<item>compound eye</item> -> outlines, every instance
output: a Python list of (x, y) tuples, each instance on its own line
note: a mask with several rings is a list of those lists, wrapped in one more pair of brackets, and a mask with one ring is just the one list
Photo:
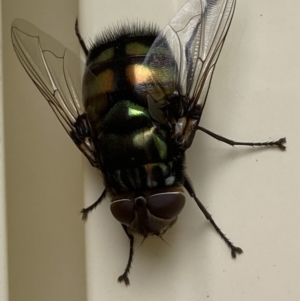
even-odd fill
[(166, 219), (171, 219), (177, 217), (183, 208), (185, 204), (185, 198), (183, 194), (178, 192), (167, 192), (165, 193), (161, 193), (150, 196), (147, 201), (148, 209), (153, 215), (159, 218)]
[(117, 220), (123, 224), (128, 224), (132, 223), (135, 217), (134, 203), (131, 200), (127, 199), (122, 199), (120, 200), (115, 201), (111, 204), (110, 208), (113, 215)]

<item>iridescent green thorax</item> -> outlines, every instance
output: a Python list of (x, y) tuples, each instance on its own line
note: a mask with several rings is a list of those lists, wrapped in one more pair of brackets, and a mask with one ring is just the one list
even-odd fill
[(104, 172), (107, 176), (107, 178), (113, 188), (120, 192), (130, 190), (138, 190), (174, 184), (175, 178), (175, 173), (173, 163), (173, 152), (170, 146), (171, 142), (165, 130), (155, 127), (146, 108), (133, 102), (134, 101), (124, 100), (116, 103), (102, 120), (103, 124), (102, 130), (98, 137), (98, 142), (97, 147), (101, 150), (100, 161)]

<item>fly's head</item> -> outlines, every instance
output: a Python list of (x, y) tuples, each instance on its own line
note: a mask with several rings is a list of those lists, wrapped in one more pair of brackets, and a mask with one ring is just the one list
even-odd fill
[(161, 191), (149, 191), (145, 193), (128, 198), (124, 197), (112, 200), (111, 207), (111, 211), (114, 217), (121, 223), (127, 226), (132, 232), (136, 232), (140, 234), (145, 238), (150, 235), (162, 236), (176, 221), (179, 214), (183, 208), (185, 203), (185, 198), (180, 187), (174, 187), (172, 188), (168, 187), (168, 190), (165, 189)]

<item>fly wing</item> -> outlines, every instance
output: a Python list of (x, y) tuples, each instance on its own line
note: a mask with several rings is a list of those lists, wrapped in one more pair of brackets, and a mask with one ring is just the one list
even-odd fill
[(45, 98), (61, 123), (64, 128), (77, 146), (89, 160), (93, 166), (98, 166), (94, 151), (91, 131), (85, 115), (85, 111), (82, 100), (82, 74), (85, 66), (75, 54), (66, 48), (56, 40), (36, 27), (32, 24), (22, 19), (16, 19), (12, 24), (11, 32), (12, 42), (16, 53), (21, 63), (28, 74), (41, 93)]
[[(154, 42), (144, 62), (152, 72), (147, 89), (148, 93), (148, 104), (150, 113), (154, 120), (162, 124), (173, 124), (173, 131), (177, 140), (182, 142), (185, 149), (191, 145), (195, 132), (205, 105), (214, 69), (224, 42), (233, 16), (236, 0), (189, 0), (173, 18), (171, 21), (159, 35)], [(160, 65), (162, 70), (168, 70), (169, 76), (168, 81), (163, 81), (160, 77), (161, 72), (155, 72), (155, 66)], [(180, 102), (176, 96), (177, 95), (181, 98)], [(174, 115), (174, 106), (177, 113)], [(175, 102), (172, 106), (173, 99)]]

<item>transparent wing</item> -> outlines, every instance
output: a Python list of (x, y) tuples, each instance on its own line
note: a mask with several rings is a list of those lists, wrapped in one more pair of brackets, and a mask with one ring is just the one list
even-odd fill
[(47, 101), (61, 123), (74, 142), (89, 160), (93, 166), (97, 166), (97, 161), (94, 154), (94, 148), (92, 140), (91, 133), (86, 117), (84, 107), (82, 101), (82, 76), (85, 66), (76, 55), (66, 48), (52, 37), (40, 30), (32, 24), (22, 19), (16, 19), (12, 24), (11, 32), (12, 42), (16, 53), (21, 63), (32, 80)]
[[(178, 134), (179, 139), (188, 140), (189, 132), (194, 131), (199, 122), (203, 110), (205, 105), (210, 84), (215, 66), (226, 37), (233, 16), (236, 0), (189, 0), (173, 18), (156, 39), (147, 55), (144, 63), (152, 71), (150, 80), (151, 84), (147, 89), (148, 93), (148, 104), (150, 112), (153, 118), (160, 123), (173, 123), (169, 120), (163, 120), (170, 117), (170, 112), (166, 113), (167, 109), (172, 107), (172, 100), (176, 100), (176, 97), (170, 98), (171, 94), (178, 93), (182, 98), (180, 106), (175, 105), (180, 108), (182, 113), (178, 112), (178, 116), (185, 117), (184, 126), (182, 125), (183, 119), (177, 118)], [(155, 69), (159, 64), (162, 70), (167, 70), (169, 75), (168, 81), (163, 81), (160, 77), (161, 72), (156, 72)], [(193, 110), (195, 114), (193, 118)]]
[(196, 100), (203, 109), (206, 99), (209, 85), (216, 63), (225, 40), (225, 38), (231, 22), (236, 2), (235, 0), (190, 0), (182, 9), (171, 21), (169, 25), (166, 29), (171, 35), (167, 34), (170, 45), (175, 54), (176, 61), (179, 67), (178, 79), (181, 84), (180, 89), (180, 93)]

